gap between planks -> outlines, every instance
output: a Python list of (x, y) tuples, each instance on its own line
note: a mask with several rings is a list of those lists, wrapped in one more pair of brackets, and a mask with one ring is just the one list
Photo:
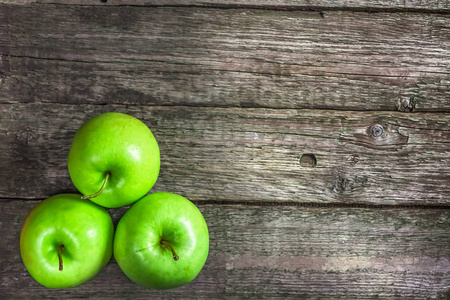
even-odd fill
[[(350, 203), (314, 203), (280, 202), (249, 201), (218, 200), (195, 200), (190, 201), (199, 207), (204, 206), (231, 206), (264, 207), (272, 206), (277, 207), (294, 207), (317, 208), (331, 209), (336, 208), (347, 208), (351, 209), (355, 208), (380, 210), (403, 209), (403, 210), (408, 209), (415, 210), (419, 209), (426, 210), (450, 210), (450, 205), (428, 204), (421, 205), (419, 204), (392, 204), (394, 205), (383, 204)], [(45, 200), (45, 198), (13, 198), (15, 199), (0, 197), (0, 203), (5, 203), (17, 201), (36, 201), (36, 202)]]
[(348, 3), (339, 4), (334, 6), (327, 6), (322, 3), (311, 4), (311, 1), (307, 1), (303, 5), (302, 1), (294, 4), (289, 1), (249, 1), (246, 3), (237, 3), (233, 1), (199, 1), (195, 0), (189, 1), (144, 1), (140, 0), (126, 1), (100, 1), (87, 3), (82, 0), (57, 1), (49, 0), (0, 0), (0, 4), (14, 5), (19, 4), (49, 5), (92, 6), (136, 7), (161, 8), (190, 8), (230, 10), (235, 9), (258, 10), (283, 11), (303, 11), (320, 12), (323, 19), (325, 12), (341, 11), (356, 12), (379, 13), (413, 13), (436, 14), (448, 15), (450, 11), (447, 7), (442, 7), (430, 5), (429, 7), (399, 6), (385, 6), (371, 2), (367, 5), (363, 3), (353, 6), (348, 5)]
[[(155, 105), (150, 102), (136, 104), (124, 103), (117, 103), (93, 102), (91, 103), (79, 104), (94, 107), (100, 107), (107, 106), (111, 108), (111, 110), (118, 109), (127, 108), (131, 106), (136, 107), (159, 109), (169, 108), (190, 109), (195, 108), (202, 109), (227, 110), (231, 109), (254, 110), (265, 110), (265, 109), (273, 111), (308, 111), (312, 112), (316, 111), (321, 112), (359, 112), (368, 113), (372, 112), (377, 113), (393, 113), (406, 116), (411, 115), (418, 116), (422, 114), (447, 115), (450, 111), (450, 107), (437, 110), (422, 108), (419, 110), (407, 111), (409, 110), (399, 110), (396, 106), (391, 109), (366, 109), (362, 108), (360, 109), (335, 106), (325, 107), (316, 107), (312, 108), (308, 107), (300, 107), (296, 108), (279, 106), (279, 107), (253, 105), (241, 105), (237, 106), (227, 105), (220, 106), (219, 104), (213, 103), (211, 105), (207, 105), (204, 103), (195, 103), (189, 104), (185, 103), (181, 104), (159, 104)], [(36, 101), (26, 103), (20, 102), (0, 102), (0, 105), (6, 106), (19, 104), (24, 105), (34, 105), (39, 104), (46, 105), (51, 104), (72, 107), (77, 104), (71, 103), (40, 100), (34, 100)]]

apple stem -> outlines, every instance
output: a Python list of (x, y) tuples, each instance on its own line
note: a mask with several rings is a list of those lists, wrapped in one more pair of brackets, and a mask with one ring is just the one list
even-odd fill
[(160, 241), (161, 245), (168, 247), (172, 252), (173, 256), (173, 258), (176, 262), (177, 260), (178, 262), (179, 258), (174, 249), (172, 245), (168, 242), (164, 240), (162, 240)]
[(62, 244), (58, 247), (57, 251), (59, 262), (59, 271), (63, 271), (63, 262), (61, 253), (65, 248), (63, 244)]
[(112, 173), (108, 171), (105, 173), (105, 177), (106, 176), (100, 189), (100, 190), (95, 193), (90, 195), (82, 196), (81, 199), (85, 199), (85, 200), (97, 197), (103, 192), (106, 186), (108, 180), (111, 174)]

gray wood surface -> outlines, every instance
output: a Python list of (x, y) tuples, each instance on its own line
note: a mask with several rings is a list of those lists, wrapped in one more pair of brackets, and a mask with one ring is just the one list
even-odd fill
[(192, 7), (163, 8), (118, 6), (92, 7), (61, 5), (2, 5), (0, 9), (0, 44), (2, 48), (0, 103), (41, 102), (111, 104), (214, 106), (367, 110), (432, 111), (450, 111), (450, 78), (449, 51), (450, 45), (449, 14), (397, 13), (376, 13), (331, 11), (324, 13), (315, 12), (242, 9), (216, 9)]
[[(183, 194), (193, 200), (209, 200), (344, 203), (430, 205), (449, 205), (450, 183), (450, 114), (406, 114), (398, 112), (353, 112), (301, 110), (223, 108), (114, 106), (43, 104), (5, 104), (0, 107), (0, 152), (4, 158), (0, 162), (0, 198), (42, 198), (68, 189), (74, 191), (67, 170), (67, 154), (76, 131), (87, 119), (103, 112), (116, 111), (130, 114), (144, 121), (153, 132), (161, 148), (161, 173), (153, 191), (164, 190)], [(299, 164), (302, 154), (313, 154), (318, 162), (315, 167)], [(380, 136), (373, 136), (373, 126), (380, 126), (383, 131)]]
[[(113, 261), (92, 281), (70, 290), (53, 290), (42, 287), (31, 278), (21, 262), (18, 241), (21, 225), (27, 213), (38, 201), (4, 201), (0, 204), (2, 241), (0, 245), (0, 271), (1, 276), (0, 293), (3, 299), (17, 299), (31, 296), (59, 299), (78, 297), (125, 298), (139, 299), (144, 298), (254, 298), (336, 299), (340, 297), (344, 299), (423, 299), (435, 297), (449, 288), (450, 280), (450, 216), (446, 210), (383, 209), (379, 210), (352, 208), (306, 208), (272, 206), (206, 205), (198, 204), (208, 224), (210, 233), (210, 254), (205, 267), (197, 278), (191, 284), (178, 289), (159, 292), (141, 288), (129, 281)], [(112, 210), (115, 224), (127, 209)]]
[(0, 3), (17, 4), (28, 4), (32, 3), (51, 4), (96, 5), (145, 6), (188, 6), (232, 8), (239, 7), (271, 8), (287, 10), (298, 9), (331, 10), (335, 9), (344, 10), (356, 10), (379, 11), (389, 10), (435, 12), (448, 12), (450, 8), (449, 2), (445, 0), (357, 0), (244, 0), (146, 0), (103, 0), (97, 1), (75, 0), (0, 0)]
[[(85, 1), (77, 0), (0, 0), (0, 233), (0, 299), (52, 298), (139, 299), (157, 298), (234, 299), (450, 299), (450, 26), (449, 1), (431, 0), (384, 1), (328, 0), (204, 0), (129, 0)], [(57, 193), (76, 192), (68, 176), (67, 157), (71, 141), (78, 127), (90, 117), (106, 111), (124, 112), (140, 118), (153, 130), (161, 149), (161, 175), (152, 191), (176, 192), (194, 201), (204, 215), (210, 230), (210, 257), (198, 278), (188, 286), (168, 291), (147, 290), (130, 282), (113, 260), (95, 279), (77, 288), (62, 290), (45, 289), (34, 281), (20, 261), (19, 232), (29, 210), (41, 200)], [(110, 209), (115, 225), (127, 209)]]

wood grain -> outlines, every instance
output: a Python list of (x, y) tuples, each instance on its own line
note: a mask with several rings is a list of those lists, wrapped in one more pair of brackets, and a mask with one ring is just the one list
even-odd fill
[(91, 6), (95, 5), (144, 6), (181, 6), (218, 7), (225, 8), (248, 7), (264, 8), (269, 9), (320, 9), (325, 10), (329, 9), (352, 10), (356, 10), (379, 11), (390, 10), (436, 12), (448, 12), (450, 8), (448, 1), (436, 0), (397, 0), (393, 1), (383, 0), (322, 0), (248, 0), (244, 1), (240, 0), (102, 0), (96, 1), (72, 0), (0, 0), (0, 3), (17, 4), (26, 4), (35, 3), (48, 4), (87, 5)]
[[(53, 299), (95, 298), (100, 299), (431, 299), (450, 299), (450, 6), (448, 1), (432, 0), (337, 0), (203, 0), (113, 0), (93, 1), (69, 0), (0, 0), (0, 233), (0, 299), (48, 298)], [(175, 192), (195, 201), (208, 223), (210, 234), (210, 255), (202, 272), (191, 284), (171, 291), (146, 290), (129, 281), (113, 259), (95, 279), (74, 289), (60, 290), (45, 289), (33, 280), (21, 262), (19, 244), (20, 229), (29, 210), (42, 199), (63, 192), (76, 192), (67, 172), (67, 156), (74, 133), (86, 119), (107, 111), (119, 111), (140, 118), (151, 128), (161, 146), (161, 174), (153, 190)], [(110, 209), (115, 225), (126, 209)]]
[[(398, 112), (353, 112), (302, 110), (223, 108), (162, 107), (75, 105), (34, 103), (30, 104), (4, 104), (0, 106), (0, 183), (0, 198), (44, 198), (63, 191), (75, 191), (67, 172), (67, 155), (76, 130), (89, 118), (107, 111), (124, 112), (139, 118), (151, 128), (161, 148), (161, 173), (153, 191), (168, 191), (182, 194), (193, 200), (256, 201), (271, 202), (422, 205), (449, 205), (450, 183), (450, 114), (423, 113), (419, 114), (406, 114)], [(315, 156), (317, 166), (301, 158), (303, 154)]]
[(170, 105), (230, 107), (305, 108), (352, 110), (450, 111), (450, 43), (450, 20), (447, 14), (335, 12), (282, 11), (250, 9), (219, 9), (192, 7), (163, 7), (97, 6), (91, 7), (64, 5), (0, 5), (0, 12), (0, 103), (41, 102), (83, 104), (107, 104)]
[[(35, 205), (36, 201), (20, 201), (10, 200), (1, 202), (0, 206), (2, 241), (0, 245), (0, 293), (3, 299), (16, 299), (30, 296), (55, 299), (95, 297), (105, 299), (134, 298), (175, 298), (204, 299), (231, 298), (235, 299), (254, 298), (336, 299), (340, 297), (348, 299), (423, 299), (435, 297), (450, 287), (450, 238), (448, 234), (450, 227), (450, 216), (446, 210), (433, 210), (322, 208), (226, 205), (198, 205), (210, 228), (210, 255), (204, 268), (197, 279), (185, 287), (167, 291), (155, 291), (141, 288), (129, 281), (113, 260), (96, 278), (85, 284), (71, 290), (54, 290), (45, 288), (36, 283), (27, 272), (21, 261), (18, 241), (21, 227), (29, 210)], [(116, 224), (127, 208), (110, 210)]]

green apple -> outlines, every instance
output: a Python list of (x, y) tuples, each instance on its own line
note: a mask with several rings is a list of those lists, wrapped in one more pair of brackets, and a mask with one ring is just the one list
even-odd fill
[(160, 167), (160, 154), (158, 144), (149, 128), (141, 121), (129, 115), (118, 113), (105, 113), (92, 118), (82, 125), (75, 135), (68, 157), (68, 167), (71, 178), (76, 188), (88, 199), (104, 207), (113, 208), (131, 204), (145, 195), (156, 182)]
[(172, 193), (160, 192), (146, 196), (134, 204), (124, 215), (117, 226), (114, 242), (114, 256), (122, 271), (133, 281), (146, 287), (157, 289), (168, 289), (177, 287), (190, 282), (199, 274), (207, 259), (209, 248), (209, 237), (207, 225), (201, 213), (195, 205), (184, 197)]
[(77, 286), (93, 277), (105, 266), (112, 256), (112, 250), (114, 231), (113, 223), (109, 214), (105, 209), (88, 200), (80, 199), (80, 195), (68, 194), (61, 194), (49, 198), (41, 202), (30, 211), (23, 225), (20, 237), (20, 251), (25, 266), (33, 278), (42, 285), (52, 288), (64, 288)]

